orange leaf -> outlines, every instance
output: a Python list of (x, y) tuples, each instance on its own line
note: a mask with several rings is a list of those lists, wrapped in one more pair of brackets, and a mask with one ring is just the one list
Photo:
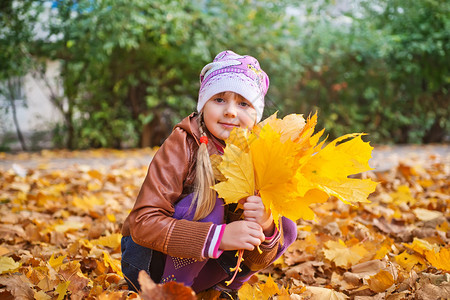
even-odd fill
[(147, 300), (195, 300), (197, 299), (193, 290), (189, 287), (184, 286), (183, 284), (172, 281), (165, 284), (155, 284), (148, 274), (144, 271), (140, 271), (138, 278), (141, 288), (140, 295), (142, 299)]
[(449, 272), (450, 272), (450, 248), (441, 248), (437, 254), (435, 251), (426, 251), (425, 254), (427, 260), (435, 267), (444, 271)]
[(368, 284), (371, 290), (375, 292), (380, 293), (385, 291), (395, 283), (393, 276), (391, 273), (385, 270), (381, 270), (375, 275), (371, 276), (368, 280)]

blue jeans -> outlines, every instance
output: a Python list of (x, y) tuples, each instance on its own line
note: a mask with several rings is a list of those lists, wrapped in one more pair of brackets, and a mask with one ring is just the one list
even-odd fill
[(140, 285), (138, 281), (138, 275), (141, 270), (146, 271), (150, 276), (154, 282), (159, 283), (164, 269), (165, 256), (159, 252), (142, 246), (135, 243), (130, 236), (124, 236), (121, 240), (122, 261), (121, 261), (122, 271), (127, 282), (130, 290), (137, 292), (140, 290)]

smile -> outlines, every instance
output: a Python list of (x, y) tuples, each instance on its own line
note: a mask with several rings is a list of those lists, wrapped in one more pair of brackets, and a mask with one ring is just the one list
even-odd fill
[(239, 127), (239, 125), (235, 124), (227, 123), (223, 123), (219, 122), (220, 125), (226, 128), (230, 128)]

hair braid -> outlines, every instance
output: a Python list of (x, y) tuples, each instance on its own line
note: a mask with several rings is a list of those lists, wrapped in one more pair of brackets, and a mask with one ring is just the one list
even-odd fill
[[(206, 143), (201, 143), (197, 152), (196, 173), (194, 188), (194, 196), (191, 208), (195, 207), (194, 220), (202, 219), (209, 215), (215, 206), (216, 192), (210, 187), (215, 184), (215, 180), (213, 171)], [(197, 118), (201, 136), (206, 136), (204, 128), (203, 114), (201, 112)]]

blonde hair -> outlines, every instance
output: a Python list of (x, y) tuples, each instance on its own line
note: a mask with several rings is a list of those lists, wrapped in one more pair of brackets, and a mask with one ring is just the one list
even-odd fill
[[(211, 188), (215, 183), (215, 179), (206, 143), (200, 143), (200, 145), (197, 153), (196, 174), (194, 185), (194, 194), (192, 203), (190, 209), (196, 208), (193, 220), (199, 220), (204, 218), (210, 214), (215, 206), (216, 198), (216, 192)], [(197, 119), (201, 135), (207, 137), (203, 126), (205, 126), (203, 120), (203, 113), (200, 113)]]

